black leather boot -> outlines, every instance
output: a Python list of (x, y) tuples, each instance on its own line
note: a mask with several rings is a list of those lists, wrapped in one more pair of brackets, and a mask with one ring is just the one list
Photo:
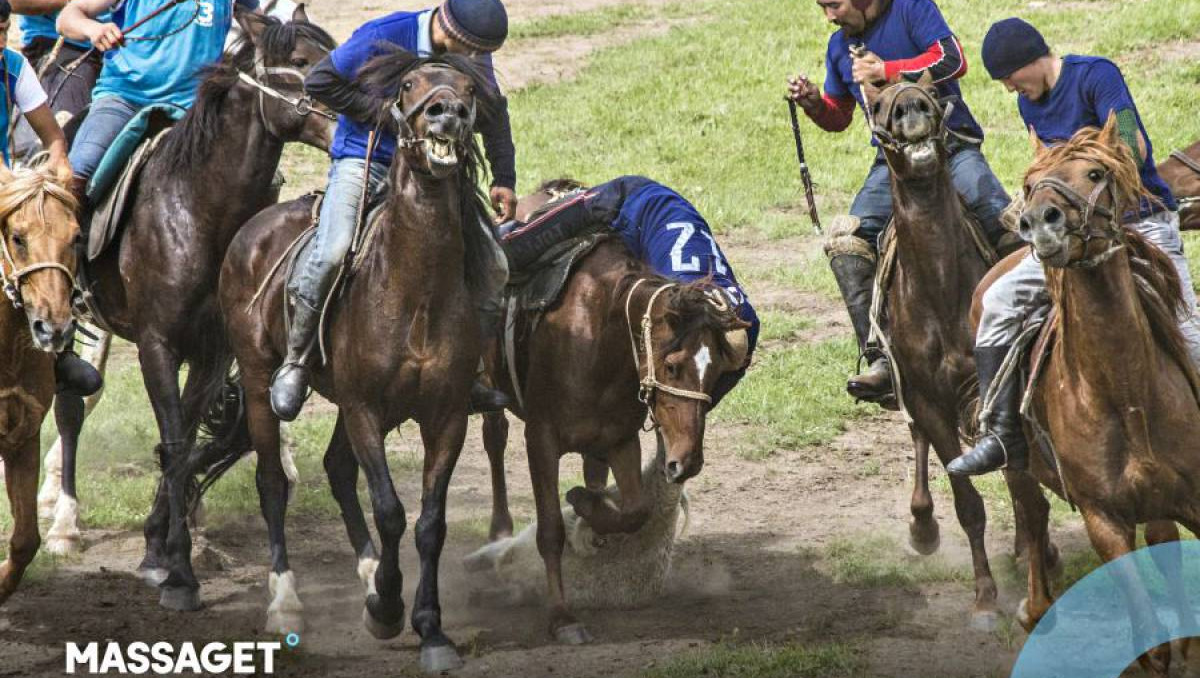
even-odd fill
[(76, 354), (72, 346), (65, 349), (56, 356), (55, 367), (56, 391), (61, 394), (82, 397), (88, 397), (99, 391), (103, 386), (103, 379), (96, 368)]
[(273, 411), (282, 421), (293, 421), (298, 415), (306, 399), (308, 391), (309, 377), (305, 363), (316, 338), (321, 313), (298, 297), (293, 297), (294, 307), (288, 342), (288, 353), (283, 364), (274, 374), (270, 388), (270, 400)]
[[(957, 475), (979, 475), (1003, 468), (1014, 470), (1025, 470), (1028, 466), (1028, 448), (1020, 414), (1021, 387), (1019, 378), (1014, 375), (1001, 385), (993, 404), (988, 431), (969, 452), (952, 461), (946, 468), (949, 473)], [(974, 351), (979, 379), (980, 397), (984, 399), (1011, 346), (996, 347), (976, 347)]]
[(880, 349), (869, 344), (870, 328), (870, 315), (876, 264), (866, 258), (852, 254), (840, 254), (831, 260), (830, 265), (841, 292), (854, 329), (860, 350), (868, 363), (868, 368), (861, 374), (853, 376), (847, 381), (847, 392), (856, 399), (885, 405), (894, 404), (894, 394), (889, 361)]

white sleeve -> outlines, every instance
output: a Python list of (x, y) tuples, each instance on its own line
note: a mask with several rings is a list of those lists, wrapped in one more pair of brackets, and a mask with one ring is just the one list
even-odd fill
[(17, 78), (15, 90), (13, 94), (15, 107), (26, 113), (38, 108), (47, 102), (48, 96), (36, 76), (35, 69), (30, 63), (26, 62)]

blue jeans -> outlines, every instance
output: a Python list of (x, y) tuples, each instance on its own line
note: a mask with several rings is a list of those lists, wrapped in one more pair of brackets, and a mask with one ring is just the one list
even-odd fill
[[(957, 144), (957, 149), (952, 146), (949, 161), (949, 168), (953, 184), (983, 228), (992, 245), (1006, 232), (999, 218), (1011, 200), (1000, 182), (995, 176), (979, 148), (973, 145)], [(892, 217), (892, 200), (889, 168), (880, 156), (871, 168), (863, 185), (850, 207), (850, 213), (860, 219), (860, 225), (855, 234), (877, 249), (877, 239)]]
[[(363, 191), (365, 158), (341, 158), (333, 161), (330, 167), (328, 185), (321, 209), (319, 224), (307, 257), (294, 273), (288, 291), (312, 308), (319, 308), (333, 280), (334, 273), (343, 261), (352, 243)], [(367, 196), (379, 190), (387, 178), (388, 167), (385, 163), (371, 162)]]
[(131, 103), (118, 96), (107, 96), (92, 102), (87, 116), (79, 127), (69, 152), (69, 160), (75, 176), (84, 179), (90, 179), (95, 172), (109, 147), (126, 125), (142, 107)]

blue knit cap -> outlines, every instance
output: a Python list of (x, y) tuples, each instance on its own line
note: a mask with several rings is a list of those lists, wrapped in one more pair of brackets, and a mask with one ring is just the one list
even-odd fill
[(1019, 69), (1050, 53), (1050, 50), (1041, 34), (1030, 24), (1018, 18), (1014, 17), (994, 23), (989, 29), (984, 39), (982, 49), (982, 60), (991, 77), (996, 80), (1006, 78)]
[(506, 10), (501, 0), (444, 0), (437, 13), (440, 26), (454, 39), (474, 49), (484, 52), (492, 52), (500, 48), (507, 37), (508, 21)]

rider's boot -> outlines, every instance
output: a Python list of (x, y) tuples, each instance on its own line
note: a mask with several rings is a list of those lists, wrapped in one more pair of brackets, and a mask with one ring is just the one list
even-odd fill
[(297, 417), (307, 397), (309, 381), (308, 369), (305, 365), (315, 341), (320, 319), (320, 311), (311, 306), (298, 295), (292, 295), (294, 304), (291, 324), (288, 337), (288, 352), (284, 362), (274, 375), (270, 388), (270, 400), (273, 411), (282, 421), (292, 421)]
[[(957, 475), (977, 475), (1004, 468), (1020, 471), (1028, 468), (1028, 447), (1020, 415), (1021, 388), (1019, 379), (1012, 375), (1000, 385), (993, 403), (987, 432), (969, 452), (953, 460), (946, 468), (949, 473)], [(981, 403), (986, 397), (989, 389), (1010, 350), (1009, 346), (994, 347), (976, 347), (974, 352), (979, 379)]]

